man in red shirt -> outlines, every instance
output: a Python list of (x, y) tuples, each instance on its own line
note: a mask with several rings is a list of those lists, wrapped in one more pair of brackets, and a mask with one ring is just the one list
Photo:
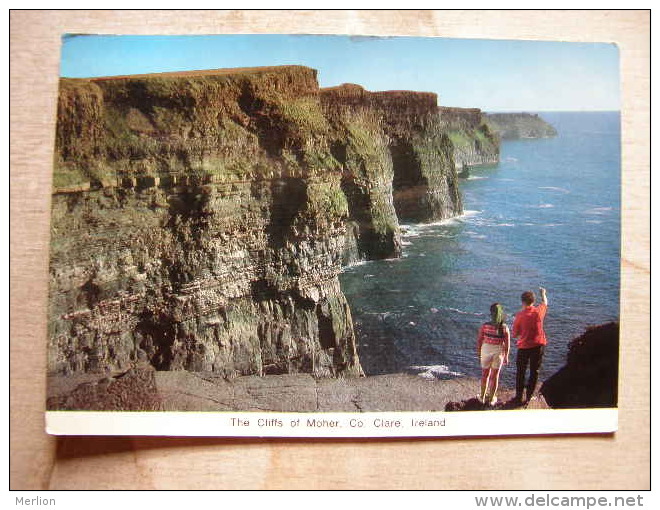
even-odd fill
[(543, 327), (543, 323), (547, 310), (548, 301), (545, 288), (540, 287), (541, 303), (537, 306), (533, 306), (537, 296), (531, 291), (526, 291), (521, 295), (522, 309), (516, 316), (513, 326), (513, 337), (517, 338), (516, 381), (516, 391), (515, 402), (523, 403), (523, 388), (525, 388), (525, 377), (528, 364), (530, 372), (526, 388), (525, 404), (529, 402), (535, 390), (538, 378), (538, 374), (547, 340)]

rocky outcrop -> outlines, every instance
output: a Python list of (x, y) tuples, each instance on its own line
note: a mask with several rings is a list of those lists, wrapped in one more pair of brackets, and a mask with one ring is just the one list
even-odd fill
[(458, 172), (466, 172), (469, 167), (495, 165), (499, 162), (499, 139), (489, 128), (480, 109), (457, 108), (453, 107), (439, 107), (440, 125), (451, 141), (453, 146), (453, 159)]
[(485, 123), (492, 132), (498, 135), (501, 139), (544, 138), (557, 136), (557, 132), (554, 127), (541, 118), (538, 114), (522, 113), (491, 113), (485, 115)]
[(548, 404), (554, 408), (581, 408), (616, 407), (618, 398), (619, 323), (610, 323), (590, 328), (583, 334), (570, 342), (566, 365), (544, 382), (540, 390)]
[(429, 220), (458, 214), (461, 206), (448, 138), (440, 132), (434, 94), (359, 92), (359, 106), (334, 91), (319, 91), (315, 70), (296, 66), (60, 81), (51, 232), (49, 343), (49, 372), (62, 374), (126, 370), (141, 362), (160, 370), (210, 371), (226, 376), (306, 372), (318, 376), (361, 374), (350, 311), (337, 277), (343, 264), (352, 259), (397, 256), (400, 252), (398, 218)]
[[(62, 390), (56, 382), (52, 384), (55, 395), (49, 397), (47, 401), (47, 410), (54, 410), (133, 411), (161, 411), (165, 409), (157, 388), (154, 369), (141, 369), (132, 369), (117, 375), (81, 383), (68, 392)], [(62, 382), (61, 377), (58, 382)]]

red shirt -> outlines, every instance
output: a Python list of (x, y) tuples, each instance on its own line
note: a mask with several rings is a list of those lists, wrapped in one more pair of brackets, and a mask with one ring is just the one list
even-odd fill
[(547, 340), (543, 328), (543, 323), (547, 310), (547, 305), (542, 303), (535, 307), (531, 306), (526, 307), (517, 314), (513, 326), (513, 334), (514, 338), (518, 338), (517, 345), (518, 349), (525, 349), (547, 344)]
[(509, 337), (509, 331), (506, 325), (504, 325), (502, 334), (498, 333), (498, 327), (493, 325), (489, 323), (484, 323), (481, 327), (478, 334), (478, 342), (480, 346), (483, 343), (493, 344), (500, 345), (504, 343)]

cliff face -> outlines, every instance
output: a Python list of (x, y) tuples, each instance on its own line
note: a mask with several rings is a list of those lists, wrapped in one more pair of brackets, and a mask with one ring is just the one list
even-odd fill
[(437, 115), (430, 111), (430, 98), (409, 93), (373, 94), (374, 102), (349, 111), (337, 93), (319, 91), (314, 70), (297, 66), (83, 80), (61, 80), (56, 141), (50, 265), (49, 370), (53, 373), (123, 370), (143, 362), (161, 370), (217, 371), (225, 375), (308, 372), (320, 376), (361, 373), (350, 310), (336, 278), (347, 259), (398, 256), (400, 249), (397, 217), (414, 208), (416, 219), (429, 220), (459, 213), (460, 201), (448, 141), (437, 129)]
[(484, 120), (481, 110), (475, 108), (473, 109), (448, 107), (439, 107), (439, 114), (441, 127), (451, 141), (454, 148), (453, 157), (456, 168), (460, 170), (465, 167), (496, 165), (499, 161), (499, 137), (493, 133), (488, 125)]
[[(322, 90), (322, 100), (329, 117), (340, 132), (347, 132), (348, 149), (353, 146), (358, 152), (370, 145), (364, 141), (379, 139), (378, 147), (371, 147), (373, 165), (385, 169), (384, 178), (391, 181), (392, 199), (388, 198), (391, 190), (382, 188), (371, 195), (372, 212), (390, 222), (392, 217), (390, 201), (399, 220), (423, 222), (443, 219), (462, 213), (462, 205), (452, 156), (453, 152), (450, 140), (443, 131), (437, 109), (437, 94), (405, 91), (370, 92), (357, 85), (346, 84), (341, 86)], [(365, 173), (369, 173), (369, 164), (360, 163)]]
[(485, 114), (485, 123), (489, 128), (491, 132), (496, 133), (501, 139), (541, 138), (552, 137), (557, 136), (556, 129), (536, 114), (524, 113), (497, 113), (497, 114)]

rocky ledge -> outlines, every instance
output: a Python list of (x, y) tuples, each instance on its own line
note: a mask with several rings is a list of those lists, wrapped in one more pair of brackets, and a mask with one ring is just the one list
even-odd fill
[[(324, 412), (413, 411), (469, 411), (522, 409), (521, 405), (514, 402), (514, 389), (500, 386), (495, 406), (485, 406), (476, 399), (481, 381), (471, 378), (439, 379), (407, 374), (392, 374), (358, 378), (320, 378), (307, 374), (284, 374), (265, 377), (252, 376), (226, 377), (216, 372), (157, 371), (149, 363), (143, 362), (128, 371), (101, 376), (91, 373), (77, 373), (66, 376), (54, 374), (49, 377), (47, 410), (161, 411), (245, 411)], [(610, 323), (588, 329), (584, 334), (570, 342), (566, 366), (544, 381), (539, 391), (524, 409), (617, 407), (619, 327), (617, 323)]]
[[(49, 397), (47, 406), (49, 410), (159, 411), (263, 411), (286, 412), (351, 412), (513, 409), (507, 402), (514, 396), (511, 390), (503, 389), (499, 392), (501, 403), (492, 408), (479, 405), (474, 397), (478, 393), (479, 380), (467, 378), (445, 380), (429, 380), (415, 375), (401, 374), (382, 375), (363, 378), (315, 378), (308, 374), (287, 374), (264, 377), (250, 376), (226, 379), (216, 373), (177, 371), (173, 372), (155, 371), (151, 368), (135, 369), (115, 377), (94, 378), (93, 374), (84, 374), (70, 377), (54, 376), (49, 379)], [(534, 409), (548, 408), (541, 397), (533, 400), (528, 407)]]

